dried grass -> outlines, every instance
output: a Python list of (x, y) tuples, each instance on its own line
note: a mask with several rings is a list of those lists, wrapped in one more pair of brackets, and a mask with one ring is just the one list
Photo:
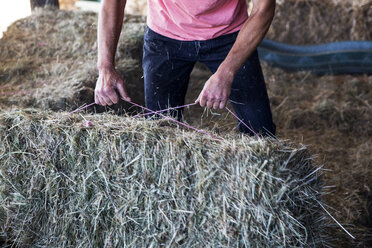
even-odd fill
[[(97, 14), (88, 12), (77, 12), (46, 10), (40, 10), (30, 17), (18, 21), (9, 27), (0, 42), (0, 92), (0, 100), (3, 104), (45, 108), (54, 110), (73, 109), (82, 104), (93, 101), (94, 88), (98, 73), (96, 69), (96, 56), (97, 52), (96, 35)], [(145, 26), (143, 17), (128, 16), (123, 27), (124, 36), (120, 39), (117, 56), (118, 69), (127, 81), (135, 83), (129, 84), (128, 91), (137, 93), (132, 96), (138, 102), (143, 103), (143, 84), (141, 66), (142, 40)]]
[[(314, 166), (305, 146), (297, 146), (276, 140), (259, 140), (234, 134), (227, 135), (224, 142), (172, 127), (165, 121), (152, 122), (108, 115), (70, 115), (30, 110), (5, 112), (0, 115), (0, 218), (0, 236), (13, 244), (23, 247), (183, 247), (321, 247), (326, 238), (323, 234), (325, 222), (319, 207), (321, 185), (319, 177), (320, 168)], [(88, 128), (83, 125), (86, 119), (94, 124)]]
[(325, 198), (326, 203), (337, 208), (331, 212), (358, 238), (354, 241), (338, 230), (333, 229), (329, 230), (337, 240), (334, 247), (370, 247), (372, 243), (372, 208), (367, 206), (372, 203), (370, 196), (372, 190), (372, 156), (370, 152), (372, 148), (372, 77), (364, 76), (332, 76), (316, 77), (308, 73), (291, 74), (278, 70), (266, 68), (266, 77), (270, 83), (270, 93), (273, 105), (274, 118), (279, 127), (279, 137), (284, 137), (307, 144), (312, 144), (310, 150), (314, 153), (319, 155), (318, 163), (324, 163), (327, 170), (324, 174), (326, 184), (335, 186), (329, 189), (329, 193)]
[(353, 0), (347, 1), (343, 0), (337, 1), (309, 0), (282, 0), (277, 5), (276, 14), (267, 37), (277, 41), (292, 44), (297, 44), (301, 45), (308, 44), (316, 44), (347, 40), (372, 40), (372, 8), (372, 1), (357, 1)]
[[(76, 12), (45, 10), (37, 12), (31, 17), (18, 21), (10, 27), (1, 40), (0, 45), (0, 103), (7, 105), (14, 105), (44, 108), (55, 110), (71, 110), (85, 103), (93, 101), (93, 91), (97, 77), (96, 62), (96, 30), (97, 14), (86, 12)], [(369, 28), (372, 24), (371, 5), (358, 6), (345, 3), (336, 6), (332, 2), (289, 0), (278, 4), (277, 13), (268, 37), (284, 42), (299, 44), (320, 43), (339, 40), (372, 39), (372, 34)], [(144, 104), (142, 71), (141, 67), (143, 30), (145, 26), (143, 17), (128, 16), (123, 29), (123, 34), (120, 39), (117, 57), (118, 68), (128, 83), (128, 89), (136, 102)], [(117, 108), (124, 107), (128, 109), (128, 104)]]
[[(325, 197), (325, 202), (334, 208), (331, 213), (358, 238), (354, 242), (337, 227), (327, 228), (327, 233), (334, 237), (333, 243), (335, 247), (363, 248), (372, 246), (372, 196), (372, 159), (371, 152), (372, 102), (372, 77), (362, 76), (314, 76), (309, 73), (290, 73), (264, 66), (264, 71), (272, 104), (274, 118), (278, 128), (278, 135), (300, 143), (312, 144), (308, 149), (314, 154), (319, 154), (316, 161), (327, 169), (324, 173), (325, 185), (333, 185)], [(0, 108), (6, 108), (13, 105), (33, 106), (56, 109), (72, 109), (77, 106), (91, 101), (96, 74), (94, 67), (95, 61), (95, 14), (63, 12), (46, 12), (37, 14), (43, 18), (28, 19), (15, 23), (6, 34), (8, 36), (0, 41)], [(353, 1), (352, 5), (345, 0), (339, 5), (335, 5), (331, 2), (290, 0), (279, 3), (276, 18), (268, 37), (294, 44), (314, 44), (340, 40), (371, 39), (370, 29), (371, 21), (370, 6), (367, 1)], [(204, 112), (199, 108), (195, 107), (186, 112), (187, 121), (194, 125), (204, 128), (212, 128), (217, 132), (223, 132), (234, 129), (235, 120), (221, 112), (214, 113)], [(195, 99), (205, 81), (210, 74), (199, 67), (194, 72), (186, 102), (190, 102)], [(126, 72), (126, 57), (133, 55), (133, 61), (138, 61), (139, 42), (124, 49), (124, 43), (120, 43), (123, 49), (119, 49), (119, 66), (123, 63), (122, 73)], [(132, 66), (132, 61), (127, 65), (133, 72), (127, 81), (133, 87), (143, 87), (138, 71), (139, 66)], [(49, 40), (48, 36), (53, 36), (75, 45), (78, 49), (71, 50), (71, 46), (66, 46), (57, 40)], [(137, 96), (144, 91), (140, 88), (134, 88), (132, 96)], [(75, 39), (86, 42), (88, 49), (82, 49), (82, 42), (75, 44)], [(64, 95), (55, 90), (61, 83), (65, 86), (58, 89), (68, 96), (63, 100)], [(40, 42), (50, 41), (47, 47), (36, 45)], [(132, 42), (140, 41), (134, 31)], [(142, 21), (137, 19), (129, 22), (134, 22), (133, 28), (141, 27), (134, 23)], [(138, 50), (126, 50), (132, 47)], [(58, 24), (59, 29), (54, 28)], [(78, 80), (73, 79), (77, 75)]]
[[(330, 186), (324, 199), (325, 203), (333, 207), (331, 212), (357, 239), (353, 240), (340, 230), (338, 226), (329, 227), (328, 231), (335, 240), (333, 241), (334, 247), (351, 248), (363, 248), (372, 246), (372, 158), (372, 143), (372, 76), (315, 76), (308, 72), (296, 73), (288, 73), (280, 69), (270, 67), (264, 64), (263, 69), (271, 102), (274, 120), (277, 125), (277, 135), (282, 138), (289, 139), (300, 143), (311, 144), (309, 150), (314, 154), (318, 154), (316, 161), (320, 164), (324, 164), (324, 183)], [(236, 120), (231, 116), (227, 116), (224, 111), (202, 112), (204, 110), (196, 107), (186, 111), (186, 120), (196, 126), (217, 130), (222, 133), (236, 129)], [(192, 101), (197, 96), (210, 73), (203, 70), (196, 69), (192, 78), (186, 102)]]

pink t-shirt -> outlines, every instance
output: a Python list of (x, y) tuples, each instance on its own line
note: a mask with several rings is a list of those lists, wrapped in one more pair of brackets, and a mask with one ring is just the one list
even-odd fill
[(248, 19), (246, 0), (148, 0), (148, 9), (147, 24), (153, 31), (170, 38), (180, 40), (206, 40), (214, 38), (240, 30), (243, 24)]

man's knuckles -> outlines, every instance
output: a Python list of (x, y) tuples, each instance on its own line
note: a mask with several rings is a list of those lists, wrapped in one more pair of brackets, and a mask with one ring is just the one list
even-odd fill
[(115, 90), (111, 87), (107, 87), (109, 88), (103, 88), (98, 91), (99, 94), (105, 96), (109, 96), (115, 94)]
[(220, 104), (219, 102), (214, 102), (213, 105), (213, 109), (218, 109)]
[(209, 97), (209, 93), (207, 91), (203, 91), (201, 95), (201, 99), (208, 99)]
[(220, 110), (221, 109), (224, 109), (225, 107), (225, 103), (221, 102), (219, 105)]

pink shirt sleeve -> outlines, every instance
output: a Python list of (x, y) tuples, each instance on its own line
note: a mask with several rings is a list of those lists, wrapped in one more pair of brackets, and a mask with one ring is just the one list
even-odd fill
[(156, 0), (148, 0), (148, 11), (147, 24), (151, 29), (160, 34), (173, 39), (182, 40), (206, 40), (211, 39), (240, 30), (242, 26), (248, 18), (246, 0)]

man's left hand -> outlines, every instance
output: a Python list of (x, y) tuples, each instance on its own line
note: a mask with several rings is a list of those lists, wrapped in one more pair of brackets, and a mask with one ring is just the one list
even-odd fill
[(234, 77), (232, 73), (223, 73), (218, 71), (211, 76), (205, 84), (203, 89), (195, 102), (200, 104), (201, 107), (206, 107), (216, 109), (221, 108), (219, 109), (224, 109), (231, 92), (231, 87)]

